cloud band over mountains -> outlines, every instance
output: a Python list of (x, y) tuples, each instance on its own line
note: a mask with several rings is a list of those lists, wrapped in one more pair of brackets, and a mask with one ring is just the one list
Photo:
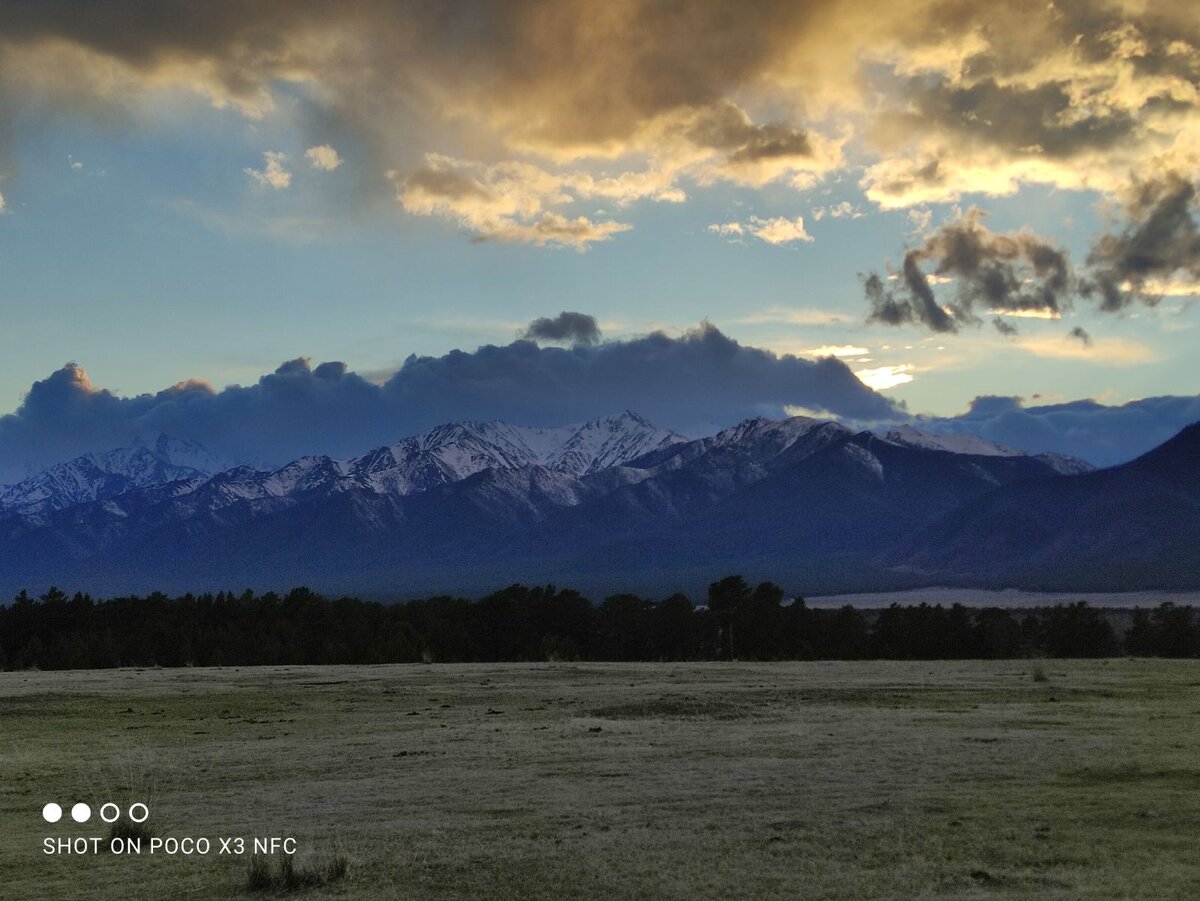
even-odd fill
[(18, 410), (0, 418), (0, 484), (16, 481), (41, 468), (89, 452), (108, 450), (160, 432), (196, 441), (220, 456), (258, 466), (278, 465), (312, 452), (347, 457), (446, 422), (497, 419), (525, 425), (562, 425), (630, 408), (660, 425), (693, 434), (707, 434), (751, 416), (785, 417), (788, 408), (798, 407), (861, 427), (908, 421), (935, 433), (967, 432), (1028, 451), (1065, 453), (1105, 466), (1145, 453), (1200, 417), (1200, 396), (1154, 397), (1111, 407), (1088, 400), (1028, 407), (1017, 397), (979, 397), (963, 415), (952, 417), (911, 416), (904, 408), (866, 386), (837, 358), (806, 359), (741, 345), (707, 322), (676, 339), (660, 332), (633, 339), (543, 347), (528, 339), (433, 357), (411, 356), (382, 384), (367, 380), (337, 361), (313, 365), (304, 357), (288, 361), (253, 384), (215, 390), (204, 381), (185, 381), (156, 393), (124, 398), (92, 384), (85, 370), (72, 362), (33, 385)]
[[(193, 380), (152, 394), (124, 398), (93, 385), (84, 369), (72, 363), (33, 385), (18, 410), (0, 419), (0, 484), (18, 479), (31, 470), (85, 453), (127, 445), (135, 436), (163, 433), (194, 440), (222, 456), (258, 464), (282, 463), (307, 453), (354, 454), (449, 421), (498, 419), (528, 425), (559, 425), (630, 408), (663, 426), (690, 431), (707, 431), (755, 415), (783, 416), (784, 407), (797, 406), (855, 420), (888, 419), (907, 415), (895, 403), (862, 384), (844, 363), (832, 357), (812, 360), (741, 345), (707, 322), (677, 338), (659, 332), (630, 340), (543, 347), (528, 339), (433, 357), (410, 356), (382, 385), (370, 382), (335, 361), (313, 366), (304, 358), (287, 362), (254, 384), (217, 389)], [(564, 337), (589, 337), (588, 322), (558, 319)], [(547, 327), (534, 322), (534, 331), (544, 333)]]
[(966, 413), (955, 417), (916, 417), (913, 424), (920, 428), (939, 433), (966, 433), (978, 435), (1001, 444), (1035, 453), (1050, 452), (1068, 454), (1101, 466), (1115, 465), (1145, 453), (1176, 435), (1184, 427), (1200, 420), (1200, 395), (1150, 397), (1118, 405), (1105, 405), (1089, 400), (1026, 406), (1020, 397), (988, 396), (975, 398)]

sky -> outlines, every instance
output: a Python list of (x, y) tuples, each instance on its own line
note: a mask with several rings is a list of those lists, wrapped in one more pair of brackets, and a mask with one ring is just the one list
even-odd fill
[[(702, 432), (749, 413), (811, 412), (860, 422), (911, 419), (976, 428), (991, 396), (1027, 411), (1062, 407), (1100, 417), (1140, 402), (1122, 421), (1148, 441), (1194, 415), (1200, 258), (1196, 197), (1200, 127), (1200, 11), (1187, 4), (1076, 2), (652, 2), (640, 0), (481, 3), (125, 0), (85, 5), (53, 0), (0, 8), (0, 414), (0, 478), (164, 424), (185, 432), (197, 411), (163, 413), (163, 404), (210, 398), (212, 429), (195, 434), (257, 459), (323, 450), (469, 414), (543, 421), (584, 418), (609, 403), (653, 414), (671, 427)], [(336, 416), (305, 440), (313, 409), (294, 404), (265, 417), (262, 443), (235, 447), (220, 399), (268, 396), (279, 385), (323, 386), (346, 374), (374, 424), (351, 430)], [(1076, 448), (1094, 433), (1071, 421), (1046, 448)], [(1173, 412), (1147, 425), (1146, 410)]]

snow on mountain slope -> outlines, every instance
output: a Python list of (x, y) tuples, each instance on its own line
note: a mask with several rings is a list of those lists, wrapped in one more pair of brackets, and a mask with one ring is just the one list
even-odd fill
[(885, 439), (906, 446), (966, 455), (1002, 457), (1033, 457), (1042, 461), (1061, 475), (1070, 475), (1093, 471), (1095, 467), (1088, 462), (1069, 456), (1055, 453), (1035, 454), (1001, 445), (971, 433), (933, 434), (905, 425), (891, 430), (886, 434)]
[(1094, 471), (1098, 468), (1086, 461), (1067, 455), (1056, 453), (1043, 453), (1036, 455), (1037, 459), (1044, 461), (1060, 474), (1065, 475), (1075, 475)]
[(181, 480), (207, 477), (228, 468), (229, 464), (213, 455), (195, 442), (162, 435), (150, 440), (139, 439), (131, 446), (98, 453), (90, 453), (50, 467), (16, 484), (0, 489), (0, 511), (37, 515), (96, 500), (104, 500), (133, 489), (150, 487)]
[(201, 474), (212, 475), (238, 465), (232, 460), (216, 455), (197, 442), (160, 433), (153, 439), (137, 438), (132, 446), (147, 449), (159, 459), (167, 462), (174, 466), (188, 469)]
[(577, 427), (573, 426), (574, 434), (544, 458), (545, 465), (554, 470), (576, 476), (582, 476), (625, 463), (650, 452), (684, 442), (682, 436), (670, 431), (659, 429), (636, 414), (627, 411), (619, 415), (595, 419)]
[(639, 458), (632, 458), (621, 472), (608, 478), (639, 481), (648, 475), (677, 469), (701, 458), (712, 456), (714, 460), (728, 454), (736, 454), (754, 465), (763, 466), (786, 454), (790, 457), (801, 457), (821, 447), (836, 437), (851, 434), (850, 430), (835, 422), (798, 416), (781, 421), (758, 417), (745, 420), (714, 435), (679, 444), (668, 444)]
[(685, 441), (681, 435), (660, 429), (628, 410), (622, 414), (598, 418), (582, 424), (551, 428), (525, 427), (499, 422), (465, 422), (446, 425), (344, 463), (348, 471), (381, 492), (409, 494), (448, 482), (457, 481), (487, 469), (515, 469), (533, 464), (572, 476), (580, 476), (623, 463), (657, 449)]
[(935, 435), (915, 428), (909, 425), (903, 425), (888, 432), (884, 437), (888, 440), (909, 446), (960, 454), (970, 454), (980, 456), (1026, 456), (1025, 452), (1000, 445), (973, 434), (965, 433)]
[[(312, 493), (335, 495), (353, 489), (386, 496), (407, 496), (457, 482), (484, 471), (514, 471), (536, 466), (572, 478), (613, 466), (685, 439), (628, 412), (575, 425), (552, 428), (522, 427), (500, 422), (466, 422), (447, 424), (351, 459), (339, 460), (322, 455), (302, 457), (278, 469), (263, 471), (244, 466), (227, 468), (214, 463), (199, 446), (164, 437), (153, 443), (82, 457), (8, 490), (0, 501), (0, 510), (30, 515), (113, 497), (135, 488), (149, 488), (180, 480), (192, 480), (170, 496), (184, 509), (216, 511), (244, 501), (259, 506)], [(185, 459), (190, 465), (174, 463)]]

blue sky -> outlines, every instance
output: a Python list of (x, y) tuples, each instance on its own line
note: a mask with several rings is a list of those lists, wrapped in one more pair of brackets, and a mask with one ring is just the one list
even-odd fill
[[(451, 223), (407, 214), (387, 198), (372, 205), (345, 198), (357, 189), (348, 164), (331, 173), (298, 169), (288, 190), (265, 193), (242, 170), (262, 164), (251, 130), (233, 114), (196, 109), (194, 128), (206, 138), (201, 148), (165, 126), (130, 135), (80, 124), (43, 131), (17, 147), (20, 177), (5, 184), (6, 212), (0, 219), (0, 256), (5, 274), (0, 403), (14, 409), (31, 383), (70, 359), (82, 363), (96, 382), (124, 393), (142, 393), (194, 376), (217, 384), (246, 383), (294, 356), (341, 360), (365, 373), (392, 369), (406, 356), (510, 341), (526, 321), (567, 308), (595, 314), (611, 337), (691, 327), (705, 317), (742, 342), (794, 353), (844, 345), (867, 348), (871, 359), (854, 366), (914, 365), (913, 381), (888, 390), (918, 412), (951, 414), (984, 393), (1102, 398), (1112, 401), (1194, 388), (1194, 309), (1178, 300), (1122, 318), (1078, 315), (1091, 332), (1143, 345), (1146, 359), (1119, 366), (1104, 358), (1054, 359), (1015, 349), (1010, 340), (988, 333), (929, 337), (916, 330), (866, 324), (859, 274), (898, 257), (913, 237), (905, 211), (875, 211), (850, 177), (802, 191), (721, 187), (699, 190), (684, 204), (644, 204), (622, 212), (634, 229), (585, 250), (474, 243)], [(1035, 187), (987, 202), (992, 228), (1052, 232), (1081, 256), (1096, 225), (1096, 194)], [(736, 241), (707, 232), (707, 225), (750, 217), (803, 216), (813, 240), (776, 247), (747, 237)], [(813, 220), (813, 210), (852, 203), (862, 217)], [(954, 215), (954, 204), (930, 205), (934, 223)], [(1064, 332), (1059, 323), (1035, 323), (1036, 335)], [(833, 313), (840, 321), (815, 325), (819, 313)]]
[[(87, 368), (93, 384), (130, 397), (195, 377), (217, 386), (252, 383), (286, 359), (341, 360), (380, 382), (407, 357), (511, 342), (531, 319), (573, 309), (596, 316), (607, 340), (626, 340), (659, 329), (675, 337), (706, 319), (742, 344), (800, 356), (836, 353), (866, 381), (915, 413), (953, 415), (980, 394), (1018, 395), (1047, 402), (1094, 398), (1110, 405), (1148, 396), (1197, 392), (1195, 259), (1169, 259), (1115, 312), (1099, 312), (1094, 299), (1073, 296), (1059, 318), (1011, 317), (1020, 334), (1005, 336), (990, 325), (990, 311), (946, 333), (916, 323), (869, 324), (862, 275), (887, 272), (974, 206), (986, 212), (984, 240), (1025, 231), (1067, 253), (1083, 285), (1089, 251), (1104, 234), (1121, 234), (1139, 225), (1129, 185), (1161, 173), (1197, 173), (1189, 140), (1200, 118), (1190, 106), (1168, 127), (1151, 119), (1153, 97), (1195, 87), (1195, 67), (1167, 84), (1135, 67), (1154, 55), (1198, 60), (1191, 22), (1164, 22), (1111, 3), (1089, 24), (1123, 47), (1080, 59), (1064, 26), (1035, 18), (1024, 25), (1045, 38), (1038, 58), (1010, 59), (1002, 100), (958, 119), (905, 121), (921, 98), (912, 71), (961, 104), (994, 76), (974, 76), (955, 47), (1002, 59), (1002, 40), (1014, 21), (1006, 4), (987, 7), (938, 39), (900, 31), (891, 50), (847, 11), (830, 11), (825, 28), (858, 30), (859, 42), (839, 51), (786, 16), (697, 40), (743, 40), (763, 56), (686, 72), (643, 67), (633, 48), (662, 38), (640, 3), (579, 66), (579, 81), (531, 25), (520, 47), (541, 47), (517, 78), (511, 50), (488, 35), (492, 16), (511, 16), (518, 33), (545, 12), (514, 3), (471, 22), (408, 23), (400, 6), (363, 6), (388, 21), (366, 37), (353, 18), (306, 6), (302, 30), (263, 5), (243, 31), (235, 6), (218, 10), (229, 30), (187, 42), (159, 23), (116, 40), (102, 25), (57, 20), (12, 23), (0, 45), (0, 82), (15, 102), (0, 106), (9, 138), (0, 160), (0, 354), (0, 413), (16, 410), (32, 384), (71, 360)], [(1053, 108), (1044, 146), (1014, 148), (1009, 136), (1049, 86), (1080, 100), (1077, 108)], [(1138, 125), (1092, 146), (1067, 129), (1097, 103), (1107, 111), (1088, 134), (1131, 117)], [(584, 74), (625, 58), (650, 86), (617, 78), (596, 98)], [(385, 69), (367, 48), (398, 53), (412, 30), (430, 44), (412, 63)], [(777, 29), (818, 62), (785, 72), (790, 55), (752, 30)], [(924, 187), (893, 188), (928, 158), (944, 173)], [(600, 8), (583, 2), (564, 26), (590, 35)], [(290, 52), (250, 52), (264, 20)], [(769, 244), (757, 231), (775, 220), (785, 220), (794, 237)], [(304, 155), (313, 146), (336, 150), (337, 168), (317, 168)], [(950, 305), (965, 278), (955, 274), (932, 287)], [(658, 188), (597, 188), (604, 178), (653, 181)], [(271, 185), (265, 154), (274, 154), (287, 183)], [(66, 71), (62, 84), (31, 65), (44, 59)], [(931, 16), (932, 5), (917, 3), (889, 15)], [(942, 261), (932, 248), (920, 261), (928, 276)], [(886, 79), (873, 93), (859, 86), (865, 77)], [(1126, 96), (1130, 60), (1139, 98)], [(484, 49), (461, 62), (476, 38)]]

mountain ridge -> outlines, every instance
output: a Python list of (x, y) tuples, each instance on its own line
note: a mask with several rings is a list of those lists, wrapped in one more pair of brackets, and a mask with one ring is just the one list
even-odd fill
[[(1001, 498), (1046, 490), (1064, 494), (1114, 478), (1107, 469), (1064, 476), (1062, 461), (1006, 449), (970, 454), (908, 432), (892, 437), (807, 417), (749, 419), (709, 436), (688, 440), (627, 412), (576, 426), (546, 429), (480, 422), (452, 423), (342, 461), (323, 456), (303, 457), (273, 471), (242, 467), (130, 490), (34, 515), (0, 511), (0, 590), (65, 581), (119, 590), (308, 584), (312, 587), (380, 593), (410, 585), (413, 590), (464, 591), (501, 580), (570, 582), (600, 590), (644, 587), (734, 571), (806, 580), (805, 590), (875, 590), (943, 583), (1003, 584), (1024, 562), (1014, 550), (1001, 568), (973, 564), (964, 524), (939, 527)], [(1175, 477), (1186, 490), (1191, 439), (1125, 465), (1160, 487)], [(1174, 579), (1161, 562), (1138, 575), (1144, 583)], [(1027, 499), (1009, 504), (1038, 522), (1037, 503)], [(1040, 513), (1066, 534), (1071, 524)], [(1157, 521), (1150, 515), (1140, 525), (1150, 535)], [(1168, 502), (1165, 488), (1154, 497), (1160, 509)], [(1100, 523), (1105, 517), (1089, 508), (1088, 517)], [(1088, 573), (1073, 574), (1081, 586)]]

